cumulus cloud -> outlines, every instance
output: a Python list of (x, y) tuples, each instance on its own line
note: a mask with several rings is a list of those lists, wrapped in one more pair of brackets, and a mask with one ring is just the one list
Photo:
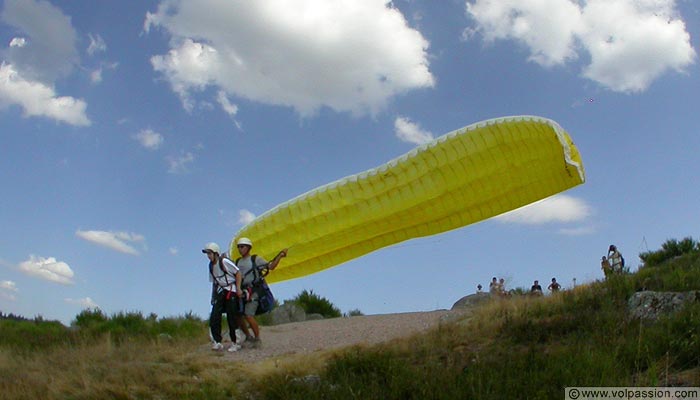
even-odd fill
[(64, 301), (69, 304), (76, 305), (77, 305), (84, 309), (98, 309), (99, 305), (93, 300), (89, 297), (79, 299), (65, 298)]
[(155, 12), (146, 14), (144, 31), (159, 28), (170, 36), (171, 48), (167, 54), (152, 56), (151, 61), (154, 70), (162, 74), (182, 100), (184, 107), (190, 111), (194, 106), (193, 94), (211, 85), (231, 95), (267, 104), (294, 107), (301, 115), (311, 115), (324, 106), (340, 112), (377, 113), (391, 97), (418, 88), (433, 87), (434, 79), (429, 70), (427, 51), (429, 44), (418, 31), (410, 28), (402, 14), (386, 0), (356, 1), (326, 0), (301, 0), (293, 2), (230, 0), (163, 0)]
[(165, 157), (168, 164), (168, 172), (172, 174), (184, 173), (189, 170), (189, 164), (193, 163), (195, 159), (194, 153), (189, 152), (183, 152), (179, 155)]
[(74, 284), (73, 279), (74, 273), (67, 263), (58, 261), (56, 258), (52, 257), (47, 258), (30, 255), (30, 259), (19, 264), (19, 269), (28, 275), (36, 277), (53, 282), (67, 285)]
[(420, 145), (432, 141), (434, 138), (433, 134), (422, 129), (419, 125), (404, 117), (397, 117), (394, 123), (395, 133), (398, 138), (403, 141)]
[(248, 210), (244, 209), (243, 209), (239, 211), (239, 217), (238, 222), (243, 225), (245, 225), (253, 221), (256, 217), (256, 215)]
[(16, 297), (15, 293), (19, 291), (16, 286), (15, 282), (7, 280), (3, 280), (5, 281), (0, 281), (0, 297), (10, 301), (15, 301)]
[(26, 80), (11, 64), (1, 63), (0, 68), (0, 107), (15, 104), (23, 108), (25, 117), (42, 116), (73, 125), (82, 126), (89, 126), (91, 123), (86, 114), (86, 103), (82, 100), (67, 96), (57, 96), (53, 88), (37, 81)]
[(471, 38), (474, 32), (480, 32), (486, 42), (498, 40), (515, 40), (525, 45), (530, 53), (529, 60), (547, 67), (564, 64), (580, 58), (591, 60), (583, 69), (581, 75), (614, 91), (623, 92), (638, 92), (646, 90), (653, 81), (668, 71), (681, 72), (695, 61), (696, 53), (690, 43), (690, 36), (676, 8), (675, 0), (476, 0), (466, 2), (467, 12), (475, 22), (475, 27), (466, 28), (464, 37)]
[(77, 41), (77, 34), (71, 23), (71, 19), (58, 8), (47, 1), (35, 0), (6, 0), (0, 15), (0, 19), (20, 32), (25, 40), (21, 46), (11, 46), (6, 53), (8, 62), (16, 67), (27, 79), (46, 83), (51, 82), (70, 73), (78, 63), (79, 59), (76, 45)]
[(2, 51), (3, 59), (0, 69), (0, 107), (16, 105), (23, 109), (25, 117), (44, 117), (77, 126), (87, 126), (91, 124), (86, 114), (86, 102), (69, 96), (60, 96), (55, 93), (54, 84), (57, 79), (65, 77), (72, 72), (80, 60), (76, 46), (77, 34), (71, 24), (71, 20), (58, 8), (46, 1), (24, 0), (6, 0), (0, 13), (0, 20), (22, 34), (10, 40), (8, 48)]
[(551, 223), (564, 223), (579, 222), (584, 220), (591, 215), (592, 211), (591, 207), (581, 199), (565, 195), (556, 195), (495, 217), (500, 222), (536, 225)]
[(145, 242), (145, 237), (139, 234), (123, 232), (101, 231), (91, 230), (93, 231), (87, 231), (77, 230), (76, 236), (93, 243), (123, 253), (137, 256), (141, 254), (132, 244)]
[(179, 249), (175, 247), (170, 247), (169, 249), (169, 253), (174, 256), (179, 254)]
[(138, 141), (144, 148), (151, 150), (156, 150), (163, 144), (164, 140), (163, 136), (156, 132), (151, 129), (145, 129), (134, 135), (134, 139)]

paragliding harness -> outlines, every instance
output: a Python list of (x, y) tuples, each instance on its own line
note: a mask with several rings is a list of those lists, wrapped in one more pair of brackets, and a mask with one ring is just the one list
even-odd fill
[[(218, 278), (223, 277), (227, 285), (235, 284), (235, 275), (230, 274), (224, 266), (223, 261), (224, 258), (228, 258), (225, 253), (219, 256), (218, 261), (219, 268), (223, 274), (218, 277), (214, 275), (213, 266), (211, 263), (209, 266), (209, 272), (214, 281), (212, 288), (212, 303), (215, 295), (219, 292), (217, 282)], [(228, 291), (226, 300), (229, 300), (233, 294), (233, 292)], [(229, 283), (229, 278), (233, 279)]]
[[(242, 277), (243, 282), (250, 273), (253, 277), (252, 282), (251, 282), (242, 286), (242, 290), (247, 291), (251, 297), (253, 292), (258, 294), (258, 306), (256, 311), (256, 315), (264, 314), (272, 311), (275, 305), (275, 298), (265, 279), (269, 272), (268, 264), (260, 265), (256, 265), (256, 255), (251, 255), (252, 268)], [(240, 257), (235, 261), (236, 265), (240, 261)]]

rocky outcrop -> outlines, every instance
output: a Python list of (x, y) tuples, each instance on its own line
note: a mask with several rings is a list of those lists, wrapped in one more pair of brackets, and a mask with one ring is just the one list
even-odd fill
[(453, 306), (452, 305), (452, 310), (471, 307), (489, 300), (492, 296), (488, 293), (473, 293), (475, 294), (468, 295), (455, 302)]
[(303, 308), (293, 303), (289, 302), (285, 302), (285, 303), (276, 308), (272, 310), (271, 315), (272, 325), (276, 325), (294, 322), (301, 322), (306, 320), (306, 314)]
[(628, 301), (628, 309), (632, 318), (655, 321), (662, 316), (677, 312), (690, 302), (700, 302), (700, 291), (680, 292), (666, 292), (642, 291), (634, 294)]

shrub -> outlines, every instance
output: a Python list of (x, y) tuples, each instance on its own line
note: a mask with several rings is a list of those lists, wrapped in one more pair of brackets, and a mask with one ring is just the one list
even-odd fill
[(321, 314), (325, 318), (334, 318), (342, 316), (340, 309), (336, 307), (328, 300), (314, 293), (313, 290), (308, 291), (304, 290), (291, 301), (302, 307), (307, 314)]
[(67, 327), (56, 321), (46, 321), (41, 318), (37, 318), (33, 320), (14, 318), (16, 319), (6, 319), (0, 320), (0, 345), (23, 350), (31, 350), (70, 342), (72, 337)]
[(646, 267), (658, 265), (676, 257), (685, 254), (700, 252), (700, 243), (697, 242), (690, 237), (687, 237), (678, 242), (676, 239), (670, 239), (663, 243), (661, 249), (656, 251), (651, 251), (640, 253), (639, 257), (644, 263)]
[(75, 319), (72, 323), (72, 325), (82, 329), (86, 329), (95, 328), (107, 322), (108, 318), (98, 307), (93, 309), (86, 309), (81, 312), (77, 315)]

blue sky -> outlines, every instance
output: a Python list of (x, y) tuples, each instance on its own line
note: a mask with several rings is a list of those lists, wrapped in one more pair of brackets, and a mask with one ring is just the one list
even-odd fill
[(225, 247), (240, 228), (257, 215), (310, 189), (382, 164), (437, 136), (485, 119), (511, 115), (537, 115), (553, 119), (569, 132), (582, 154), (587, 176), (586, 184), (516, 212), (436, 236), (407, 241), (311, 276), (273, 285), (277, 297), (285, 300), (308, 288), (330, 300), (345, 312), (356, 308), (369, 314), (445, 309), (493, 276), (504, 277), (509, 287), (529, 286), (535, 278), (546, 283), (554, 276), (566, 286), (600, 279), (599, 261), (610, 243), (616, 243), (634, 270), (641, 250), (656, 249), (668, 238), (698, 237), (700, 192), (697, 181), (700, 144), (700, 74), (697, 51), (700, 28), (700, 5), (690, 0), (331, 1), (327, 0), (261, 1), (210, 0), (121, 2), (2, 0), (0, 8), (0, 311), (70, 322), (84, 307), (98, 307), (106, 312), (137, 311), (171, 317), (191, 311), (205, 318), (209, 310), (209, 285), (202, 245), (213, 240)]

